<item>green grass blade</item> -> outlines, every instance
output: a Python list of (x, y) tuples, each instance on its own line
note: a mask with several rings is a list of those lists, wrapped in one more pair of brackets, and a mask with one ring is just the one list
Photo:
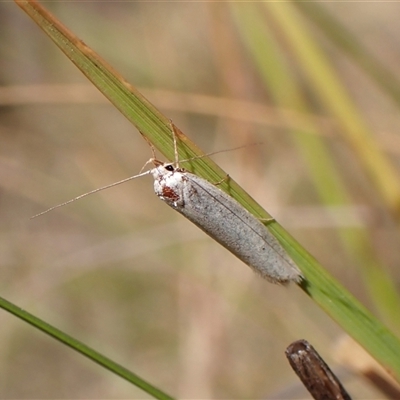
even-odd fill
[[(303, 290), (310, 296), (352, 336), (378, 360), (396, 376), (400, 379), (400, 341), (375, 318), (350, 294), (327, 273), (312, 256), (307, 253), (277, 222), (269, 224), (269, 228), (300, 267), (306, 279), (302, 286)], [(17, 1), (18, 5), (25, 10), (96, 86), (113, 102), (117, 108), (141, 130), (167, 157), (172, 158), (173, 152), (172, 139), (167, 118), (163, 117), (156, 109), (93, 52), (64, 27), (50, 14), (35, 2)], [(263, 218), (268, 218), (268, 214), (249, 196), (233, 182), (229, 180), (220, 186), (226, 190), (250, 211)], [(191, 168), (201, 176), (215, 182), (225, 177), (224, 172), (208, 159), (193, 160)], [(180, 154), (183, 158), (202, 153), (184, 137), (180, 135), (179, 146)]]
[(0, 307), (5, 310), (24, 321), (71, 348), (100, 365), (137, 386), (150, 395), (157, 399), (164, 400), (172, 400), (173, 398), (122, 366), (118, 364), (86, 345), (47, 323), (15, 305), (0, 297)]
[[(311, 297), (323, 308), (352, 336), (372, 354), (385, 365), (388, 363), (397, 364), (396, 369), (400, 366), (391, 352), (399, 353), (399, 340), (377, 321), (353, 298), (321, 269), (314, 260), (290, 239), (290, 245), (286, 248), (296, 251), (292, 256), (304, 272), (311, 272), (307, 275), (307, 284), (303, 287)], [(300, 91), (296, 91), (296, 83), (289, 79), (290, 73), (286, 74), (283, 61), (276, 58), (283, 52), (276, 50), (278, 56), (274, 57), (274, 44), (268, 38), (265, 21), (256, 4), (243, 6), (242, 4), (232, 3), (231, 7), (244, 40), (254, 58), (258, 68), (278, 106), (294, 109), (300, 112), (307, 112), (306, 105), (302, 98)], [(361, 256), (360, 260), (366, 268), (367, 275), (375, 277), (370, 282), (376, 286), (370, 288), (383, 315), (389, 319), (394, 317), (398, 313), (395, 309), (398, 304), (398, 295), (390, 280), (369, 257), (369, 251), (363, 256), (362, 248), (367, 246), (365, 235), (361, 232), (355, 241), (351, 231), (342, 236), (345, 242), (351, 235), (353, 243), (349, 243), (357, 254)], [(312, 166), (315, 180), (320, 187), (321, 196), (326, 202), (333, 204), (343, 203), (347, 200), (341, 196), (327, 197), (327, 176), (331, 177), (329, 190), (332, 194), (332, 182), (339, 193), (345, 193), (336, 174), (332, 172), (333, 166), (325, 163), (322, 174), (320, 162), (322, 154), (324, 163), (329, 157), (320, 145), (318, 136), (309, 132), (296, 133), (297, 137), (308, 135), (310, 143), (302, 143), (303, 148), (309, 160), (316, 159)], [(392, 338), (386, 342), (380, 339), (381, 334)], [(390, 348), (385, 348), (390, 340)], [(394, 320), (393, 326), (399, 327)], [(304, 256), (299, 258), (300, 253)], [(315, 154), (318, 148), (319, 152)]]
[[(270, 16), (274, 18), (290, 44), (292, 51), (296, 56), (300, 66), (307, 76), (310, 83), (315, 92), (324, 102), (327, 109), (343, 126), (343, 135), (353, 147), (365, 169), (373, 179), (376, 187), (380, 191), (387, 208), (396, 218), (399, 216), (400, 194), (399, 178), (391, 163), (383, 153), (373, 135), (369, 130), (366, 122), (356, 108), (340, 79), (330, 65), (327, 59), (309, 34), (299, 19), (295, 8), (290, 4), (274, 4), (270, 3), (265, 5)], [(396, 286), (384, 270), (380, 270), (379, 264), (372, 261), (370, 248), (364, 245), (365, 251), (360, 252), (357, 248), (363, 241), (365, 245), (365, 237), (359, 236), (358, 241), (353, 237), (348, 236), (349, 241), (359, 253), (360, 259), (363, 263), (365, 280), (370, 294), (381, 313), (387, 320), (393, 320), (392, 326), (399, 328), (398, 317), (399, 296)]]
[[(267, 24), (263, 14), (259, 12), (259, 5), (254, 4), (243, 7), (237, 3), (231, 5), (241, 35), (257, 67), (266, 88), (277, 108), (288, 109), (307, 115), (311, 114), (312, 110), (297, 80), (293, 75), (289, 62), (283, 57), (283, 52), (271, 28)], [(373, 244), (364, 229), (343, 227), (337, 231), (343, 245), (357, 264), (362, 266), (361, 273), (372, 300), (383, 319), (395, 332), (400, 332), (400, 321), (397, 317), (400, 298), (395, 284), (392, 278), (381, 264), (373, 249)], [(326, 147), (324, 138), (318, 134), (318, 126), (309, 120), (309, 130), (291, 128), (292, 138), (308, 167), (309, 175), (313, 181), (323, 203), (328, 206), (345, 206), (351, 204), (350, 196), (347, 195), (346, 187), (338, 173), (330, 153)]]
[[(173, 139), (169, 119), (159, 111), (134, 87), (125, 81), (123, 77), (103, 60), (103, 59), (71, 32), (47, 10), (35, 1), (24, 1), (16, 0), (16, 2), (39, 26), (81, 71), (111, 102), (128, 120), (132, 122), (143, 135), (160, 151), (170, 160), (174, 159)], [(224, 181), (219, 187), (227, 191), (256, 215), (262, 218), (271, 217), (244, 191), (231, 179), (226, 179), (227, 174), (215, 163), (209, 157), (205, 157), (184, 165), (187, 169), (212, 182)], [(205, 155), (199, 148), (177, 129), (178, 137), (178, 150), (181, 160)]]

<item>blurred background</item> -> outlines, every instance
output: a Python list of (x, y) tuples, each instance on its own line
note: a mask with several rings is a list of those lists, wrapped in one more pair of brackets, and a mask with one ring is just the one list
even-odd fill
[[(2, 2), (0, 12), (0, 295), (103, 353), (170, 394), (180, 398), (308, 398), (286, 360), (284, 350), (293, 340), (306, 338), (335, 370), (343, 370), (338, 343), (344, 340), (344, 332), (294, 285), (284, 288), (262, 281), (245, 265), (164, 204), (153, 193), (151, 177), (145, 177), (83, 199), (32, 221), (31, 216), (80, 194), (138, 173), (152, 153), (135, 128), (96, 91), (78, 70), (13, 2)], [(383, 188), (396, 189), (400, 148), (399, 123), (400, 28), (398, 3), (358, 3), (300, 4), (189, 2), (58, 2), (44, 3), (65, 25), (105, 59), (207, 153), (259, 142), (263, 143), (212, 157), (371, 311), (396, 331), (400, 322), (392, 319), (399, 280), (398, 223), (399, 210)], [(0, 315), (0, 398), (147, 398), (141, 391), (1, 310)], [(358, 374), (347, 370), (342, 381), (354, 398), (384, 398), (382, 393)], [(362, 152), (365, 142), (377, 153)], [(380, 176), (371, 164), (385, 166)]]

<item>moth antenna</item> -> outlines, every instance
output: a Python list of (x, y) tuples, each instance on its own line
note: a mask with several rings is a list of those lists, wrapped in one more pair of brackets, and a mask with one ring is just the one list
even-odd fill
[[(151, 158), (147, 161), (146, 162), (143, 166), (139, 172), (139, 175), (135, 176), (138, 177), (144, 175), (145, 173), (142, 174), (142, 172), (147, 165), (151, 163), (156, 164), (157, 160), (154, 156), (155, 154), (153, 151), (153, 157)], [(147, 172), (148, 174), (148, 171)]]
[[(42, 212), (31, 217), (31, 219), (33, 219), (43, 215), (53, 210), (64, 206), (75, 201), (87, 196), (98, 192), (107, 189), (121, 184), (142, 176), (148, 175), (151, 171), (150, 170), (143, 173), (137, 174), (139, 175), (132, 176), (111, 184), (101, 187), (80, 195), (72, 199), (65, 202), (52, 207)], [(146, 165), (151, 161), (154, 159), (150, 159), (146, 164)]]
[[(145, 166), (151, 161), (156, 159), (156, 153), (155, 148), (149, 139), (140, 131), (139, 132), (142, 136), (145, 141), (146, 141), (150, 148), (152, 153), (152, 158), (148, 161), (146, 162)], [(144, 168), (143, 166), (142, 170)]]
[(223, 150), (216, 151), (214, 152), (208, 153), (198, 156), (193, 157), (188, 159), (181, 160), (180, 162), (187, 162), (198, 159), (210, 156), (221, 153), (225, 152), (234, 151), (243, 148), (262, 144), (262, 142), (258, 142), (260, 143), (255, 143), (247, 144), (232, 148)]

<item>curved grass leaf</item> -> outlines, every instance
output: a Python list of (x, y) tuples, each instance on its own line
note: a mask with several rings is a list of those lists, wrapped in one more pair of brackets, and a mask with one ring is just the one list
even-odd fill
[[(266, 90), (275, 103), (276, 108), (294, 110), (307, 116), (311, 115), (313, 110), (296, 77), (289, 60), (283, 55), (288, 53), (282, 51), (282, 45), (276, 35), (276, 30), (269, 26), (268, 19), (260, 12), (258, 4), (248, 4), (244, 7), (234, 3), (231, 8), (235, 17), (237, 27), (265, 85)], [(341, 227), (337, 232), (344, 247), (360, 268), (360, 274), (363, 279), (376, 308), (386, 323), (396, 332), (400, 332), (400, 321), (398, 317), (398, 308), (400, 304), (400, 297), (393, 279), (382, 265), (374, 250), (374, 246), (365, 230), (359, 228)], [(318, 133), (320, 129), (311, 117), (307, 127), (291, 127), (290, 132), (299, 152), (303, 155), (303, 161), (308, 167), (308, 171), (322, 202), (327, 206), (347, 206), (351, 204), (351, 195), (347, 194), (347, 187), (343, 182), (335, 162), (332, 158), (324, 137)]]
[(157, 388), (122, 366), (63, 332), (24, 310), (0, 297), (0, 307), (45, 333), (71, 348), (107, 369), (130, 382), (143, 390), (150, 395), (157, 399), (164, 400), (172, 400), (173, 398)]

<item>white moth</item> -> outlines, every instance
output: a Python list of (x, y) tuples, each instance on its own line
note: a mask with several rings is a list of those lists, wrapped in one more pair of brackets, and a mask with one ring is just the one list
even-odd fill
[(300, 271), (274, 236), (268, 230), (265, 226), (233, 198), (208, 181), (171, 164), (161, 163), (150, 171), (154, 178), (154, 189), (157, 196), (175, 210), (179, 212), (267, 280), (273, 283), (287, 283), (291, 281), (300, 282), (301, 277)]
[(271, 282), (284, 284), (291, 281), (299, 282), (303, 279), (300, 271), (278, 241), (264, 225), (233, 198), (208, 181), (179, 167), (175, 129), (172, 123), (175, 151), (175, 163), (164, 163), (153, 158), (148, 162), (153, 162), (154, 168), (143, 173), (103, 187), (84, 194), (64, 203), (51, 208), (35, 216), (35, 217), (91, 194), (141, 176), (151, 174), (154, 179), (154, 192), (164, 202), (196, 225), (212, 238), (218, 242), (264, 278)]

